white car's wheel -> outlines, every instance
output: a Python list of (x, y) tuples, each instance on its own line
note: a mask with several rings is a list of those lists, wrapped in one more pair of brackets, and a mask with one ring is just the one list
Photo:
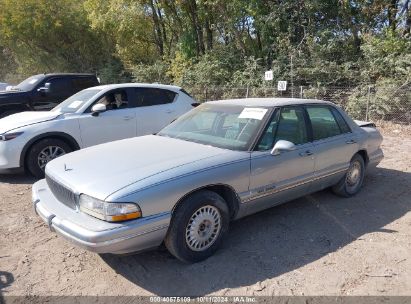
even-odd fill
[(72, 151), (72, 148), (65, 142), (59, 139), (53, 138), (46, 138), (41, 140), (36, 143), (28, 150), (26, 160), (26, 165), (29, 172), (33, 175), (38, 178), (43, 178), (44, 174), (45, 166), (52, 160)]
[(224, 236), (228, 230), (229, 222), (229, 211), (226, 203), (222, 197), (214, 192), (204, 190), (191, 195), (178, 205), (173, 215), (167, 235), (165, 240), (165, 244), (170, 253), (182, 261), (191, 263), (201, 261), (209, 257), (217, 250), (221, 243)]

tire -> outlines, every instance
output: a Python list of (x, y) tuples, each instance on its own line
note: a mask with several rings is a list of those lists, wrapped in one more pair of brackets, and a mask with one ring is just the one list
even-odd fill
[[(228, 231), (230, 218), (228, 206), (222, 197), (216, 193), (208, 190), (204, 190), (193, 194), (182, 201), (177, 207), (173, 214), (168, 232), (164, 243), (170, 253), (178, 259), (184, 262), (191, 263), (199, 262), (206, 259), (215, 253)], [(196, 241), (201, 241), (201, 243), (196, 243)]]
[[(46, 138), (37, 142), (31, 146), (26, 155), (26, 167), (31, 174), (37, 178), (44, 178), (44, 170), (47, 163), (53, 159), (68, 153), (72, 152), (74, 150), (64, 141), (59, 139), (53, 138)], [(40, 163), (44, 164), (44, 167), (39, 165)], [(47, 157), (50, 153), (52, 156)], [(54, 156), (51, 154), (56, 154)]]
[(359, 154), (355, 154), (351, 160), (349, 169), (344, 176), (336, 185), (332, 187), (333, 192), (338, 195), (344, 197), (350, 197), (358, 193), (362, 186), (365, 174), (365, 163), (363, 158)]

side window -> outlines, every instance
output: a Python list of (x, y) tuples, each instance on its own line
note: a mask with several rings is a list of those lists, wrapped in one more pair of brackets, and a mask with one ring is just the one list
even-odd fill
[(96, 82), (93, 78), (87, 77), (76, 77), (78, 78), (73, 78), (71, 82), (72, 82), (73, 91), (77, 92), (84, 89), (97, 85)]
[(285, 107), (281, 109), (277, 130), (275, 137), (275, 143), (279, 140), (286, 140), (291, 142), (296, 145), (303, 144), (308, 142), (307, 130), (305, 121), (304, 116), (304, 110), (299, 107)]
[(347, 123), (343, 117), (337, 109), (333, 108), (332, 107), (332, 111), (337, 122), (339, 126), (342, 133), (350, 133), (351, 131), (351, 130)]
[(49, 82), (49, 91), (48, 96), (67, 96), (71, 95), (72, 89), (71, 83), (70, 83), (69, 79), (61, 78), (51, 78), (53, 79), (46, 80), (44, 85)]
[(126, 90), (120, 89), (118, 90), (111, 91), (107, 93), (98, 100), (96, 104), (102, 104), (106, 105), (107, 109), (107, 110), (111, 110), (124, 109), (129, 107), (128, 102), (128, 96)]
[(263, 134), (260, 142), (257, 147), (257, 150), (262, 151), (272, 149), (275, 143), (280, 140), (286, 140), (291, 142), (296, 145), (303, 144), (308, 142), (308, 138), (306, 125), (304, 117), (304, 110), (299, 107), (284, 107), (274, 115), (267, 128)]
[(310, 119), (313, 131), (313, 139), (318, 140), (326, 138), (335, 136), (341, 134), (340, 128), (335, 119), (329, 107), (321, 106), (308, 106), (307, 109), (308, 115)]
[(136, 103), (138, 107), (150, 106), (166, 104), (171, 103), (173, 102), (176, 95), (176, 93), (168, 90), (153, 88), (135, 88), (136, 100), (137, 98)]

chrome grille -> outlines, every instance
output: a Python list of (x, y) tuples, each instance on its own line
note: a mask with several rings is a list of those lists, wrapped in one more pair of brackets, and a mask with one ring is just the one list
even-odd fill
[(46, 175), (46, 181), (50, 189), (53, 194), (60, 202), (69, 207), (73, 209), (76, 209), (76, 195), (70, 190), (54, 180), (50, 177)]

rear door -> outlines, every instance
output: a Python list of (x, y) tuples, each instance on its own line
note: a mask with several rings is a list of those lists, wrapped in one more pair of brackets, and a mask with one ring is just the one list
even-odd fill
[[(130, 89), (115, 89), (108, 92), (101, 97), (83, 113), (79, 119), (83, 147), (86, 147), (117, 140), (128, 138), (136, 136), (136, 109), (130, 101)], [(106, 105), (107, 111), (99, 114), (98, 116), (93, 116), (91, 112), (91, 107), (98, 102)]]
[[(253, 212), (263, 209), (306, 194), (309, 189), (310, 183), (314, 173), (314, 163), (313, 146), (310, 141), (304, 109), (298, 106), (289, 106), (277, 111), (270, 122), (257, 145), (256, 150), (251, 153), (251, 165), (249, 209)], [(296, 150), (292, 151), (284, 152), (278, 155), (271, 155), (271, 150), (278, 140), (286, 140), (296, 144)]]
[(312, 185), (312, 190), (317, 191), (330, 186), (338, 182), (348, 168), (351, 159), (358, 149), (357, 137), (352, 133), (348, 125), (336, 108), (326, 105), (307, 105), (306, 108), (308, 116), (312, 129), (315, 158), (315, 168), (314, 181)]
[(175, 105), (176, 93), (170, 90), (155, 88), (134, 88), (134, 99), (136, 103), (137, 132), (138, 136), (156, 133), (169, 124), (176, 118), (179, 116)]

